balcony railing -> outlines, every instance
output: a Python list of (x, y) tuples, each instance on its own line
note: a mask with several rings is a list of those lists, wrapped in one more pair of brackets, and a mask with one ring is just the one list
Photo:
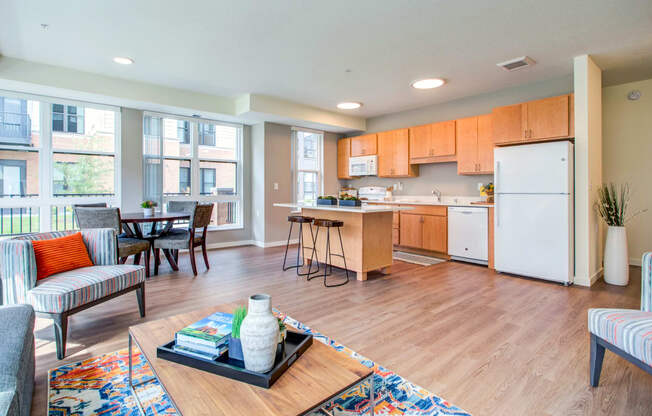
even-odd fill
[(28, 114), (20, 113), (0, 112), (0, 142), (19, 144), (29, 144), (31, 140), (31, 120)]
[(24, 208), (0, 208), (0, 235), (6, 236), (38, 232), (40, 227), (40, 220), (39, 216), (40, 210), (38, 207), (28, 207)]

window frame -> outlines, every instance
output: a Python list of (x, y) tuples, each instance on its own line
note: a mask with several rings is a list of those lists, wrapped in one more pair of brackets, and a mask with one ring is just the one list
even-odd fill
[[(323, 194), (324, 184), (324, 176), (323, 172), (324, 166), (324, 132), (307, 128), (297, 127), (291, 127), (292, 135), (291, 149), (292, 155), (291, 163), (292, 177), (292, 193), (293, 203), (298, 203), (298, 180), (299, 174), (303, 172), (310, 173), (314, 173), (318, 176), (316, 181), (318, 188), (316, 193), (317, 197)], [(318, 152), (317, 159), (319, 166), (317, 170), (302, 169), (298, 169), (299, 132), (308, 133), (319, 135), (318, 143), (315, 150)]]
[[(197, 117), (187, 117), (178, 115), (148, 111), (143, 111), (143, 125), (146, 117), (158, 117), (161, 123), (159, 141), (159, 156), (143, 154), (143, 161), (144, 165), (147, 159), (157, 159), (161, 162), (160, 176), (157, 180), (160, 193), (154, 200), (164, 205), (171, 200), (185, 200), (216, 204), (227, 202), (235, 202), (237, 206), (237, 223), (218, 226), (209, 226), (209, 231), (232, 230), (244, 229), (244, 200), (243, 143), (244, 125), (240, 124), (208, 119)], [(237, 133), (234, 159), (222, 159), (199, 157), (200, 136), (199, 127), (200, 123), (226, 126), (236, 128)], [(202, 195), (201, 190), (200, 162), (235, 163), (236, 167), (236, 192), (232, 195), (219, 194), (215, 195)], [(190, 131), (191, 157), (180, 157), (164, 156), (164, 134), (162, 122), (166, 118), (189, 121), (190, 125)], [(163, 165), (165, 159), (175, 160), (191, 160), (191, 191), (189, 195), (166, 195), (163, 191), (163, 176), (164, 172)], [(146, 182), (147, 178), (143, 174), (143, 181), (144, 195), (147, 195)]]
[[(39, 220), (39, 232), (55, 231), (51, 220), (53, 209), (79, 204), (104, 202), (113, 206), (121, 206), (121, 111), (120, 107), (55, 97), (9, 91), (0, 89), (0, 96), (23, 100), (39, 102), (39, 144), (35, 146), (9, 145), (0, 144), (0, 150), (9, 150), (25, 152), (33, 152), (38, 154), (38, 183), (39, 195), (33, 196), (6, 198), (0, 198), (0, 208), (34, 208), (38, 210)], [(107, 110), (115, 112), (114, 121), (114, 152), (52, 149), (52, 104)], [(114, 172), (114, 193), (110, 196), (54, 196), (53, 190), (54, 166), (54, 153), (107, 156), (113, 156)], [(57, 133), (75, 134), (79, 133), (61, 132)]]

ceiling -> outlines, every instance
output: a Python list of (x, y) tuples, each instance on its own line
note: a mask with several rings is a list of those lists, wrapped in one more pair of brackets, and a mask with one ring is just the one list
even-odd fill
[[(371, 117), (520, 85), (570, 75), (574, 55), (591, 54), (604, 71), (604, 84), (614, 84), (652, 77), (652, 0), (478, 0), (474, 1), (412, 0), (340, 0), (318, 1), (294, 0), (254, 1), (197, 0), (192, 2), (149, 0), (122, 0), (100, 1), (0, 0), (0, 51), (2, 55), (121, 78), (228, 97), (248, 93), (265, 95), (337, 112), (336, 102), (351, 100), (364, 102), (363, 108), (345, 114)], [(494, 64), (527, 54), (538, 62), (534, 67), (508, 74)], [(409, 86), (412, 81), (424, 77), (441, 77), (449, 80), (446, 86), (431, 91), (416, 91)], [(129, 56), (136, 62), (125, 67), (112, 62), (113, 56)]]

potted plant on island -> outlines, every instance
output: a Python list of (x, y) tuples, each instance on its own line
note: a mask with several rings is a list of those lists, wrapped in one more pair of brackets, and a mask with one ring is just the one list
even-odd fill
[(153, 216), (155, 212), (155, 208), (158, 204), (154, 201), (148, 200), (141, 202), (141, 207), (143, 208), (143, 212), (144, 216)]
[(319, 196), (317, 199), (317, 205), (330, 205), (332, 206), (337, 205), (337, 200), (335, 197), (331, 196)]
[(247, 310), (245, 306), (240, 306), (234, 310), (233, 315), (231, 334), (230, 334), (228, 343), (228, 353), (229, 359), (232, 359), (242, 361), (244, 360), (240, 336), (240, 330), (242, 322), (247, 314)]
[(341, 206), (361, 206), (361, 200), (354, 196), (350, 195), (346, 194), (348, 195), (342, 195), (344, 196), (340, 199), (339, 204)]
[(627, 286), (629, 279), (629, 272), (627, 238), (625, 225), (633, 217), (643, 212), (647, 211), (647, 209), (639, 211), (628, 217), (626, 217), (630, 197), (628, 183), (618, 187), (612, 183), (608, 185), (604, 184), (598, 190), (598, 194), (597, 209), (599, 214), (608, 225), (604, 256), (604, 279), (606, 283), (621, 286)]

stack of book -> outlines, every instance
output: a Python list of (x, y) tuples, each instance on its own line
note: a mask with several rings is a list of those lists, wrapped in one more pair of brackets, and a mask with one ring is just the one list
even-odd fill
[(198, 358), (212, 360), (216, 359), (228, 349), (228, 340), (231, 333), (232, 321), (233, 317), (232, 314), (217, 312), (178, 331), (175, 336), (175, 344), (173, 348), (176, 352)]

